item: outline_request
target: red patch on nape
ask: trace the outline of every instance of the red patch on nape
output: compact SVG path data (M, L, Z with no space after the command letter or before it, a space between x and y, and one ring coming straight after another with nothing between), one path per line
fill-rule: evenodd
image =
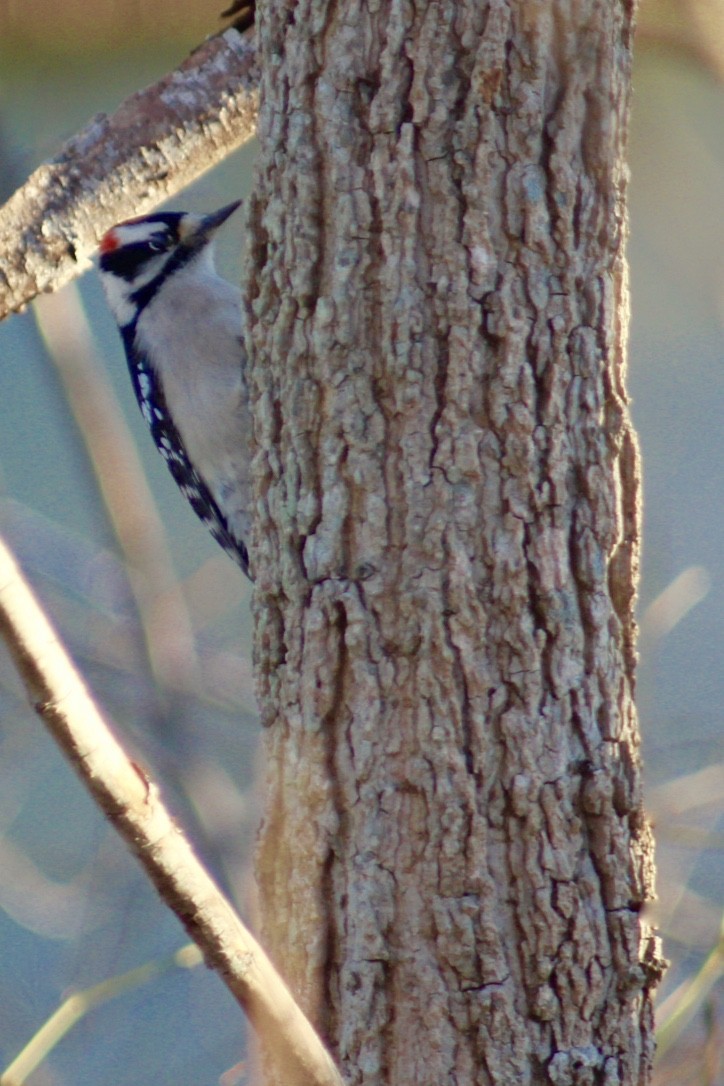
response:
M120 240L114 229L108 231L101 240L99 246L99 251L102 255L116 250L121 245Z

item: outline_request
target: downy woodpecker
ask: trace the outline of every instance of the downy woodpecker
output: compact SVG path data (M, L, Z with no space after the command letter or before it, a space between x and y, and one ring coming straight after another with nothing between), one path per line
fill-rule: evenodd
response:
M246 575L250 577L247 545L250 527L250 421L246 384L246 361L242 341L241 292L216 273L211 245L214 233L239 206L240 200L204 217L185 213L162 213L123 222L112 228L101 241L99 266L105 294L120 331L137 400L155 441L182 493L222 547L237 561Z

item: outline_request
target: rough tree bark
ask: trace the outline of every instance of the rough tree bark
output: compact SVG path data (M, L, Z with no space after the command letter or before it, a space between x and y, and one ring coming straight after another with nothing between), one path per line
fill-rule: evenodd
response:
M634 684L634 597L639 536L637 451L626 408L625 152L633 7L615 0L428 3L267 0L258 27L262 71L261 150L251 218L249 337L257 415L256 652L260 701L268 732L268 799L257 864L268 940L303 1005L326 1035L349 1083L469 1083L640 1084L648 1081L652 1051L651 997L661 963L640 911L652 891L652 847L641 804Z

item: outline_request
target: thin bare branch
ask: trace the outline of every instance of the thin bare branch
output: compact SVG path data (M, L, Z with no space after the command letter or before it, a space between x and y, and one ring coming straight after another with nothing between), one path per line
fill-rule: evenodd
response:
M0 540L0 630L36 710L99 805L146 870L164 901L176 914L210 965L220 976L249 1016L288 1086L341 1086L341 1079L331 1059L269 959L195 857L190 846L161 803L156 786L126 755L115 739L4 544Z
M205 42L177 69L152 86L129 97L111 117L100 114L66 144L55 159L39 167L0 210L0 319L24 306L38 294L55 290L84 270L100 236L118 220L145 213L201 175L255 134L258 102L256 60L253 38L231 29Z
M197 967L203 959L196 944L188 944L168 957L147 962L122 974L111 977L91 987L73 992L65 998L61 1004L0 1075L0 1086L23 1086L27 1079L47 1058L64 1037L87 1015L105 1003L154 980L173 969Z

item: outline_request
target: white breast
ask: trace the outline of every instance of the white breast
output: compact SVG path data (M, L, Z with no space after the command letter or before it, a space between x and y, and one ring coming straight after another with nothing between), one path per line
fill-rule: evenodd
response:
M139 317L136 336L139 347L146 354L160 378L169 410L193 465L206 482L234 531L240 538L248 538L250 494L249 461L250 422L246 388L246 360L241 343L241 292L216 274L210 261L197 260L170 277Z

